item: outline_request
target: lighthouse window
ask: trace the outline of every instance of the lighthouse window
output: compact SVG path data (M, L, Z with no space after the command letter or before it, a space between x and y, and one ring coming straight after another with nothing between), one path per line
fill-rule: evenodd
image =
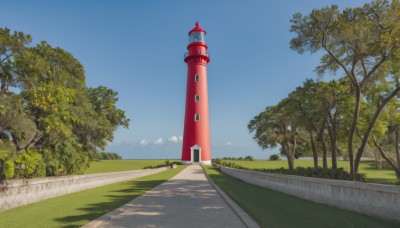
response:
M199 102L200 100L200 96L196 94L195 97L195 102Z
M205 34L204 32L194 31L193 33L192 31L189 37L189 43L198 42L205 42Z
M198 82L199 80L199 75L197 73L195 76L195 82Z
M196 113L195 116L195 120L196 122L200 120L200 115Z

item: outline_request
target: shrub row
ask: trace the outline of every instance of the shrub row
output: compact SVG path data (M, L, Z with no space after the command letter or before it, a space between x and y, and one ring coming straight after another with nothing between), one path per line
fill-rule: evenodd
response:
M309 177L323 178L327 179L348 180L353 180L350 176L349 172L348 172L342 168L332 169L326 169L319 167L315 169L311 167L296 167L293 171L286 169L282 167L277 169L250 169L237 164L233 162L226 162L216 159L212 161L214 165L218 164L219 165L227 167L247 170L251 170L263 172L282 174L302 176ZM366 182L367 178L366 174L358 173L355 177L355 181Z
M159 165L151 166L147 166L142 169L151 169L164 167L171 166L171 169L174 164L177 165L181 165L181 162L176 161L172 162L171 162L168 160L165 161L165 162Z
M239 158L233 157L224 157L220 159L222 160L232 160L247 161L253 161L255 160L254 157L253 157L249 155L245 157L237 157ZM217 159L219 159L218 157Z

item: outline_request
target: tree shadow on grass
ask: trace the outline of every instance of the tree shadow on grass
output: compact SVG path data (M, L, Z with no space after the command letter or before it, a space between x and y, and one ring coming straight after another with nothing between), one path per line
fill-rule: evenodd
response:
M60 227L79 227L86 223L99 217L125 204L153 188L166 181L164 180L138 181L131 181L125 182L124 187L117 190L107 190L102 194L103 200L105 196L107 198L102 202L94 201L97 203L88 204L84 207L77 209L83 211L78 215L72 215L54 219L61 224L66 224ZM106 188L109 186L103 186L102 188Z
M366 164L366 166L362 168L365 170L373 170L377 171L382 170L387 170L392 171L394 172L392 168L387 164L385 165L381 168L380 169L376 168L375 163L375 161L360 161L360 164Z

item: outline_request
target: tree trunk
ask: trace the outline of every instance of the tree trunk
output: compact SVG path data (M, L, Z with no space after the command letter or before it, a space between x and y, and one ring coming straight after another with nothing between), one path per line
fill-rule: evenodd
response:
M288 167L291 172L293 172L294 168L294 154L292 154L290 150L290 146L288 142L285 140L282 145L282 149L283 149L286 155L288 163Z
M323 156L323 168L326 169L328 168L327 161L327 149L325 139L323 133L324 132L320 133L320 136L319 136L322 148Z
M338 130L336 124L336 117L335 120L333 120L333 125L332 132L333 137L332 144L332 169L337 169L337 140ZM336 112L335 115L336 116Z
M329 120L330 126L328 123L328 128L330 139L331 145L332 165L332 169L337 169L337 135L336 118L336 112L333 118L329 112Z
M288 166L290 171L293 172L294 170L294 157L289 155L287 155Z
M396 145L395 149L396 149L397 165L398 169L400 170L400 157L399 142L399 133L398 128L396 125L395 132L396 141ZM398 175L398 179L400 178Z
M0 95L2 94L6 94L4 93L8 92L8 85L6 83L2 83L0 90Z
M336 138L332 143L332 152L331 150L332 156L331 154L332 158L332 169L337 169L337 151Z
M23 152L25 150L31 148L36 145L37 142L41 139L42 139L43 135L37 131L32 137L27 140L21 145L19 141L18 143L17 137L13 134L11 134L12 140L15 146L16 152L16 156L17 156Z
M324 131L327 124L328 116L327 108L325 108L324 117L321 126L320 125L318 130L314 124L314 128L318 133L318 139L321 143L323 155L323 168L327 168L327 151L325 139L324 135Z
M369 124L368 129L364 135L361 145L358 150L354 161L354 170L356 174L358 171L359 165L362 155L364 151L370 135L375 124L382 111L388 102L393 99L394 96L400 91L400 87L397 87L396 89L392 91L390 95L384 99L383 100L381 104L378 104L378 107L371 122Z
M309 132L311 144L313 156L314 166L314 170L317 170L318 166L318 156L317 152L316 145L315 141L314 136L311 130L309 130Z
M375 161L375 168L380 169L382 168L382 164L380 152L374 149L370 143L368 143L372 150L373 150Z
M354 137L357 125L357 123L359 116L360 103L361 93L359 85L357 86L356 87L356 100L352 123L351 127L350 132L348 143L348 148L350 167L350 175L353 179L355 174L354 164L353 145Z
M397 179L399 179L400 181L400 169L397 163L397 167L396 165L392 159L384 152L383 148L379 145L378 144L374 135L372 135L373 141L375 145L378 149L382 156L389 164L392 167L396 174Z

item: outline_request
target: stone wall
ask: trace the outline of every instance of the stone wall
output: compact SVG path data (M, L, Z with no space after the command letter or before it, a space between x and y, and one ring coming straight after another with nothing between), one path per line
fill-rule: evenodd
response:
M246 182L265 188L270 189L319 203L325 204L349 210L387 219L400 221L400 187L396 186L357 182L297 176L292 175L276 174L261 172L246 170L236 169L220 166L221 171L231 176Z
M100 173L96 174L78 175L58 177L37 178L31 179L7 180L6 183L0 190L0 211L6 210L20 206L29 204L51 198L63 195L81 191L97 187L122 181L125 181L153 174L169 169L165 167L164 168L137 170L120 172Z

